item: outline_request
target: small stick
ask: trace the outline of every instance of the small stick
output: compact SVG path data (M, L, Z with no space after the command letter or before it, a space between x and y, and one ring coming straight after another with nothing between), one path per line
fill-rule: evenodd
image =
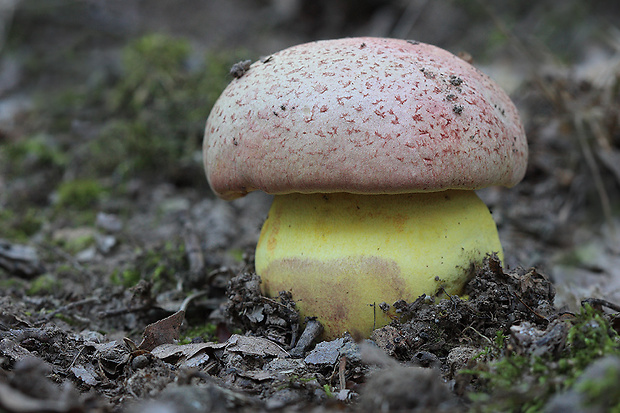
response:
M96 297L90 297L85 299L73 302L60 307L49 313L45 315L44 319L48 320L52 319L55 315L59 313L63 313L75 307L96 302L94 303L101 301Z
M593 298L589 298L582 301L581 300L581 305L584 306L587 304L591 305L593 307L606 307L610 309L615 311L620 312L620 306L603 299Z
M513 293L522 304L531 312L536 316L544 320L546 320L548 321L547 317L541 315L537 313L537 312L524 302L524 300L515 292L513 292Z
M185 245L186 254L189 264L190 268L190 272L195 273L199 273L203 271L205 267L205 260L200 245L200 241L196 233L191 230L191 225L188 223L186 223L183 233L183 237Z
M346 372L346 362L347 360L345 355L342 355L340 359L339 366L339 381L340 389L342 390L346 389L345 370Z
M196 292L185 298L180 307L179 311L186 311L188 306L191 301L195 299L208 294L210 292L207 290L203 290Z
M146 311L152 308L152 304L143 305L138 307L130 308L123 308L104 311L99 312L98 315L99 318L105 318L118 316L137 312Z
M302 357L306 350L312 343L323 331L323 327L321 323L315 318L308 318L305 328L298 341L296 346L290 351L290 356L297 358Z

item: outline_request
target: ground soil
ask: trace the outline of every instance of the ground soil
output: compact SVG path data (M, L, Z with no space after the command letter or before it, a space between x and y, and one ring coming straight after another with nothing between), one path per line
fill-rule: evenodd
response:
M500 332L511 335L513 347L522 352L555 352L565 344L564 316L578 311L581 301L590 297L620 303L620 94L620 10L613 0L582 10L581 2L544 1L530 8L511 6L512 2L405 1L248 1L128 1L15 0L0 7L0 47L0 144L5 148L41 135L81 166L92 161L81 142L93 138L103 123L96 113L80 114L53 128L38 103L45 96L90 83L100 67L115 69L127 41L154 31L189 39L195 52L239 50L254 60L290 45L317 39L361 35L411 38L472 55L475 64L495 78L511 95L522 115L531 149L526 179L514 188L489 188L479 192L496 219L506 257L502 265L491 256L467 286L468 301L455 296L393 303L401 318L375 331L369 340L346 336L324 343L314 322L298 318L292 296L262 297L253 267L253 248L272 199L258 192L230 203L215 198L207 186L199 160L168 173L141 175L122 183L122 194L104 198L88 208L90 218L76 220L74 208L58 208L59 184L76 178L77 164L58 168L25 159L19 174L0 167L0 229L0 308L0 409L8 412L131 411L286 411L290 410L411 411L467 411L475 379L458 371L469 366ZM24 223L10 221L27 209L42 220L26 238L8 230ZM116 181L111 177L99 177L104 186ZM137 274L135 282L127 283L129 274ZM210 324L208 333L195 329Z

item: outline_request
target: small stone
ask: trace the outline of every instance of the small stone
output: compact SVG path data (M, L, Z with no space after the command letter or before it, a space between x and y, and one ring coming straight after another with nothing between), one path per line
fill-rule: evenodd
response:
M319 343L316 346L304 360L308 364L323 366L330 366L336 363L340 354L340 351L344 344L344 338L339 338L332 341Z
M75 257L78 262L89 262L93 260L96 256L96 248L94 247L89 247L77 253Z
M452 375L456 374L459 370L466 368L466 367L470 360L480 354L481 350L473 347L465 346L460 346L452 349L448 355L446 361L446 363L450 370L450 374Z
M123 226L121 219L117 215L100 212L97 215L95 223L97 227L102 229L108 232L117 232L121 230Z
M148 356L144 355L139 355L132 359L131 365L134 370L140 369L148 366L150 363Z
M117 245L117 238L111 235L104 235L96 234L95 239L97 245L97 249L103 254L107 254L111 252L111 250Z

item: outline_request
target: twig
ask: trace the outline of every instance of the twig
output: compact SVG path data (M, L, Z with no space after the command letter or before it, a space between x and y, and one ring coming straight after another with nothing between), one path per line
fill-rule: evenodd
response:
M186 311L187 308L190 302L195 299L208 294L210 292L207 290L203 290L195 293L185 298L180 307L179 311Z
M342 390L346 389L346 377L345 379L346 364L347 360L346 355L342 355L340 359L339 366L339 380L340 390Z
M486 340L489 344L493 346L494 344L492 340L488 337L484 335L478 331L473 327L470 325L471 326L467 326L463 331L464 332L469 329L470 329L480 336L482 338Z
M205 267L205 261L198 237L194 231L192 231L190 223L186 222L183 233L183 237L185 245L186 254L189 264L191 273L201 273Z
M539 314L534 310L527 304L524 301L516 292L513 292L513 293L522 304L532 313L536 316L544 320L548 321L547 317L543 316Z
M100 302L99 298L94 297L90 297L85 299L73 302L60 307L45 315L44 319L48 320L52 319L55 315L59 313L63 313L75 307L91 303L98 303Z
M79 351L73 359L71 363L67 368L66 371L69 371L75 364L80 355L82 354L85 347L86 346L82 345Z
M103 311L99 312L98 317L100 318L104 318L133 313L150 310L149 309L153 308L151 303L137 307L131 308L124 308L113 310Z
M601 174L591 149L586 140L585 135L586 134L584 125L585 121L580 113L573 113L571 117L575 126L578 141L587 164L593 176L595 186L598 193L605 218L609 225L613 236L615 233L610 201L602 179Z
M99 318L105 318L110 317L137 312L146 311L154 307L152 303L148 303L148 304L137 307L131 308L125 308L100 312L98 315ZM195 293L185 298L180 307L180 311L185 311L190 302L195 299L201 296L208 294L209 290L204 290Z
M594 307L606 307L618 312L620 312L620 305L615 304L603 299L593 298L589 298L581 301L581 305L583 306L586 304L588 304Z
M289 308L288 306L273 299L269 297L261 296L260 298L262 302L267 302L286 309L290 309Z
M293 357L302 357L307 349L308 349L315 339L318 338L323 331L323 327L321 323L315 318L309 318L306 323L306 326L298 341L296 346L291 350L289 354Z

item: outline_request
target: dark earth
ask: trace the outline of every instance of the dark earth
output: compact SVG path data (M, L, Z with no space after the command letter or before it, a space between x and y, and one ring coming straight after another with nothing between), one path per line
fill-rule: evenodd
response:
M589 2L544 0L539 2L428 0L257 0L197 1L3 0L0 7L0 412L396 411L435 412L488 411L604 412L620 410L620 398L615 390L620 377L619 305L620 293L620 5L616 1ZM201 138L210 108L227 83L247 64L286 47L312 40L364 35L406 38L434 44L467 58L497 81L510 95L521 113L531 151L525 180L514 188L489 188L479 192L496 220L505 253L504 263L489 256L466 286L464 298L448 294L383 304L395 308L399 317L367 338L347 336L323 342L317 320L299 318L292 295L261 296L259 279L253 271L253 251L271 199L258 192L232 202L219 201L210 191L202 169Z

